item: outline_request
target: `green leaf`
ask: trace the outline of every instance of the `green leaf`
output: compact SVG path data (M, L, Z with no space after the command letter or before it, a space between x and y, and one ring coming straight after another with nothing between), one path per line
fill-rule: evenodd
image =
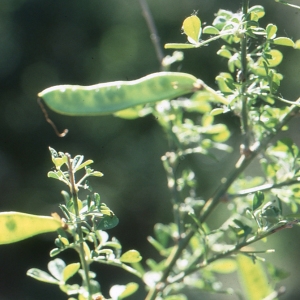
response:
M67 265L63 270L62 274L62 278L64 282L65 282L70 278L76 274L80 268L80 263L74 263Z
M125 285L115 285L110 289L109 293L113 300L120 300L125 298L131 295L137 291L138 287L139 287L137 283L131 282L132 283L128 283L125 287Z
M122 247L120 243L118 242L114 242L110 241L103 244L104 247L109 247L117 249L122 249Z
M216 78L216 80L218 84L220 91L224 93L229 93L231 94L233 90L233 88L235 88L233 84L230 84L233 82L233 78L231 74L230 73L226 73L222 72Z
M82 155L76 155L72 160L72 169L74 170L78 167L79 167L82 162L84 158L84 156Z
M97 171L93 171L90 175L91 176L101 177L105 175L101 172Z
M56 279L61 281L63 278L63 271L66 265L64 261L62 259L58 258L56 258L48 263L48 269L50 272Z
M214 116L219 115L224 113L224 108L217 108L213 109L210 113L211 116Z
M221 32L215 27L211 26L207 26L203 28L203 33L206 34L217 35Z
M192 15L184 20L182 27L182 28L184 32L187 36L188 37L188 41L192 44L198 44L201 33L201 22L199 18L195 15Z
M162 247L166 247L169 241L172 234L172 229L170 225L165 225L160 223L156 223L158 224L155 224L154 229L155 235L160 244L164 246Z
M281 52L279 50L273 49L270 52L270 54L272 58L270 59L268 59L268 66L271 67L271 68L276 66L280 64L282 60L283 56Z
M165 250L165 247L159 242L152 237L150 235L147 239L150 244L158 251L161 252Z
M56 231L57 229L61 227L61 221L55 218L51 217L34 215L17 212L2 212L0 215L0 244L7 244L16 242L34 236L38 234Z
M58 176L57 172L53 171L49 171L47 174L47 175L49 178L60 179L59 174Z
M238 270L239 280L244 290L248 300L254 300L263 299L269 295L273 292L265 271L262 266L260 261L256 260L255 264L252 259L247 256L239 254L237 256Z
M279 38L275 38L273 41L274 44L286 46L293 47L295 46L295 44L290 38L284 37L277 37Z
M137 283L131 282L126 285L125 289L120 296L120 299L123 299L131 295L137 291L139 286Z
M231 259L220 259L210 264L208 267L209 270L217 273L226 274L234 272L237 268L237 264L235 260Z
M188 299L185 295L181 294L176 294L178 295L171 295L164 298L164 300L188 300Z
M267 35L267 39L274 39L276 37L277 27L276 25L272 24L268 24L266 28Z
M134 250L130 250L122 254L121 258L120 256L120 261L126 263L134 263L138 262L142 260L142 257L138 251Z
M264 7L260 5L256 5L254 6L253 6L248 9L248 13L253 14L255 14L259 20L261 18L265 15Z
M232 55L230 51L222 47L221 49L217 51L217 55L222 56L220 57L230 58Z
M50 253L50 257L53 257L59 254L62 250L57 248L55 248L51 250Z
M56 284L59 285L60 283L60 281L59 281L54 278L49 274L48 273L43 271L36 268L32 268L28 270L26 274L31 277L37 280L48 283L52 284Z
M166 44L165 44L164 48L167 49L186 49L197 48L197 45L192 44L180 43L168 43Z
M119 221L119 220L115 215L109 214L111 215L103 215L103 217L98 220L97 221L97 225L96 230L107 230L113 228L118 225Z
M93 160L88 160L83 163L79 165L78 164L74 170L76 172L81 169L93 163Z
M297 40L295 43L294 48L296 49L300 49L300 40Z
M261 192L259 191L255 193L253 199L252 210L254 211L261 206L264 200L264 194Z

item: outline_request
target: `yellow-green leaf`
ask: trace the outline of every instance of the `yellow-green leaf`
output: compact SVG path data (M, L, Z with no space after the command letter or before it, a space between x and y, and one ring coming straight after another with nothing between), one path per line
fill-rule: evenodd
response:
M121 261L125 263L135 263L140 261L141 259L142 261L142 257L138 251L134 250L130 250L126 252L120 257L120 261Z
M296 49L300 49L300 40L297 40L295 43L294 48Z
M62 276L63 277L63 281L65 282L70 278L77 273L80 267L80 263L73 263L68 265L64 268Z
M133 294L138 288L139 287L137 283L131 282L132 283L128 283L125 287L125 285L113 285L109 292L109 293L113 300L114 299L120 300L125 298Z
M295 45L293 41L289 38L285 37L280 37L276 38L273 40L274 44L286 46L294 47Z
M0 244L7 244L12 243L43 233L56 231L57 229L61 227L61 221L52 217L34 215L17 212L4 212L0 214Z
M168 43L166 44L165 44L164 48L167 49L187 49L196 48L197 46L193 44L176 43Z
M182 27L182 28L184 32L187 36L188 40L191 44L196 44L200 41L199 40L201 33L201 22L199 18L195 15L192 15L184 20Z
M237 268L237 264L235 260L231 259L220 259L216 261L209 265L209 270L213 271L213 272L225 274L234 272Z
M239 279L244 291L247 300L259 300L263 299L273 292L273 290L270 285L265 271L260 261L253 262L251 258L241 254L237 256L238 270Z
M267 39L274 39L276 37L277 27L276 25L272 24L268 24L266 28L267 35Z
M204 34L208 34L215 35L219 34L220 32L216 27L210 26L206 26L205 28L204 26L203 32Z

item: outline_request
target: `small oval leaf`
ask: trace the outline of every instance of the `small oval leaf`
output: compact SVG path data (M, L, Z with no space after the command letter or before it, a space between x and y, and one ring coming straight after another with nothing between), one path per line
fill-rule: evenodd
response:
M295 46L295 44L290 38L284 37L280 37L276 38L273 40L274 44L286 46L293 47Z
M215 27L211 26L206 26L205 28L204 26L203 33L206 34L217 35L221 32Z
M80 267L80 263L74 263L67 265L64 269L62 274L62 278L65 283L66 281L77 273Z
M142 260L142 257L138 251L134 250L130 250L126 252L120 257L120 261L126 263L134 263L138 262Z
M201 22L199 18L195 15L192 15L184 20L182 27L182 28L184 32L187 36L190 43L195 44L196 44L200 41L199 40L201 33Z
M37 280L48 283L55 284L60 284L60 282L54 278L49 274L48 273L43 271L36 268L32 268L28 270L26 274L31 277Z
M272 24L268 24L266 28L267 35L267 39L274 39L276 37L277 27L276 25Z

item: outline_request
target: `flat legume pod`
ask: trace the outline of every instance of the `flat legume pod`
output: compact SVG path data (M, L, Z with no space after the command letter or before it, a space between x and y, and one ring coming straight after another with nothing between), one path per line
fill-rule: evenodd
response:
M52 217L34 215L17 212L4 212L0 214L0 244L7 244L19 241L33 236L38 234L55 231L62 226L60 221Z
M89 86L69 85L61 85L50 87L39 93L38 96L43 99L48 107L54 111L65 115L76 116L93 116L113 113L141 104L150 103L166 99L171 99L193 92L197 83L197 78L189 74L177 72L159 72L131 81L120 81L98 84Z

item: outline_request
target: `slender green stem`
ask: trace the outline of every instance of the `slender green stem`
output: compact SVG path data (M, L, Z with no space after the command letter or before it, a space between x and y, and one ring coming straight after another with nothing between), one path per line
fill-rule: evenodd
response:
M76 229L78 237L79 246L78 250L82 268L83 268L84 273L85 277L84 281L88 292L88 300L92 300L92 292L89 277L89 266L87 262L85 257L85 253L83 243L84 242L83 237L83 233L81 227L81 222L77 223L76 221ZM73 201L75 214L76 215L76 219L79 219L78 197L78 189L76 186L75 182L75 178L72 166L71 157L68 153L66 155L68 159L69 178L71 185L71 193Z
M167 175L168 185L168 187L171 193L172 197L173 212L175 224L177 225L178 231L178 236L180 236L183 230L183 226L182 221L180 217L180 205L181 201L177 186L177 184L175 172L175 166L176 168L178 158L176 153L172 152L167 152L162 158L163 165Z
M241 67L239 79L241 82L241 106L242 104L241 114L242 132L244 135L244 143L241 150L244 151L248 151L248 150L250 146L250 133L249 129L248 110L248 97L246 96L247 86L247 79L248 75L247 66L247 36L245 33L241 39ZM244 0L243 3L243 15L246 16L248 12L248 0ZM243 27L243 31L244 33L247 29L247 24L245 21Z
M300 6L293 4L286 2L288 1L279 0L275 0L275 2L279 2L281 4L289 6L300 10Z
M300 177L297 177L297 178L284 181L285 182L277 183L265 184L251 188L244 190L243 190L236 194L230 194L227 196L231 199L234 198L241 197L245 196L251 193L254 193L260 191L268 191L272 189L279 188L284 186L288 186L300 183Z

